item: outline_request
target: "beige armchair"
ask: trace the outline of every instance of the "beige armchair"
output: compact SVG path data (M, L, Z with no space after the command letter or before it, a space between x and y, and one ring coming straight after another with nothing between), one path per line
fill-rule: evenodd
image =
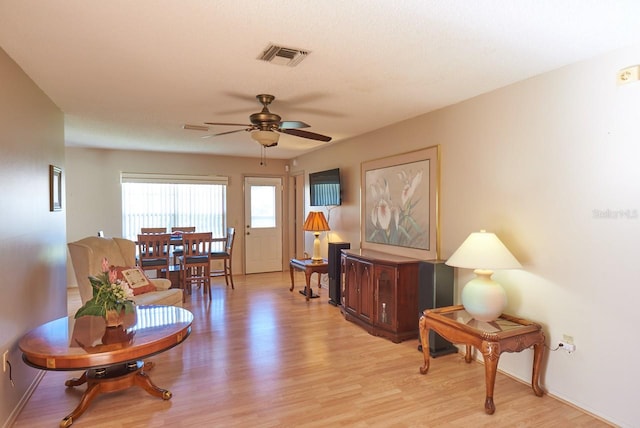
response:
M102 259L106 257L110 265L119 266L136 266L136 246L134 242L126 239L118 238L105 238L92 236L68 244L70 254L79 289L81 299L83 304L92 298L93 292L88 276L100 274L102 267ZM168 305L182 307L183 293L181 289L170 289L171 283L167 278L150 279L156 287L157 291L137 295L132 298L139 305Z

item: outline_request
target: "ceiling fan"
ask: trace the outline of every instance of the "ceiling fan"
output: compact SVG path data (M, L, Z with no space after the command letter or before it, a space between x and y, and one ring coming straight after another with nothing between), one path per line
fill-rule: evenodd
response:
M262 111L250 115L249 117L251 124L205 122L206 125L225 126L238 126L243 128L230 131L208 135L202 138L212 137L245 131L251 132L251 137L265 147L272 147L277 145L279 140L279 133L320 141L327 142L331 141L331 137L303 130L300 128L307 128L311 126L301 121L282 121L280 116L269 111L268 106L276 97L268 94L260 94L255 97L263 106Z

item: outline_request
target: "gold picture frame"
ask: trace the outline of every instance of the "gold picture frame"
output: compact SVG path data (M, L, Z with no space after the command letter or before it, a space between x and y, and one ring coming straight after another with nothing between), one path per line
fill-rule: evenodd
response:
M435 145L427 148L361 163L362 196L361 201L361 248L375 250L402 256L425 260L437 260L440 254L439 217L440 145Z
M50 203L50 211L62 211L62 169L58 167L53 165L49 165Z

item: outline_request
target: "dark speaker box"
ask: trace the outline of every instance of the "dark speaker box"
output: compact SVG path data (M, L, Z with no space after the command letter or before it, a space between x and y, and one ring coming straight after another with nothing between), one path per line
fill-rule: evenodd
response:
M329 303L337 307L341 302L341 249L350 249L350 243L342 242L330 242L328 245L328 265L329 287Z
M453 277L453 268L445 264L444 261L424 261L419 263L419 287L418 304L419 316L426 309L431 309L453 305L454 296ZM448 341L444 339L434 331L429 331L429 349L431 356L435 357L457 352L459 350Z

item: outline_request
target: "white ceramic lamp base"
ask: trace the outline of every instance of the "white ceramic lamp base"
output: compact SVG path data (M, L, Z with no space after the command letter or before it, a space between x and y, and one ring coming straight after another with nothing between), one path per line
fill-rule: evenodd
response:
M462 293L462 303L466 311L477 320L484 321L493 321L501 315L507 303L507 299L506 294L502 286L490 277L494 273L490 270L482 270L478 269L474 271L476 277L467 283L464 287Z
M320 250L320 245L319 232L315 232L314 235L315 235L313 249L312 261L315 262L322 262L323 260Z

